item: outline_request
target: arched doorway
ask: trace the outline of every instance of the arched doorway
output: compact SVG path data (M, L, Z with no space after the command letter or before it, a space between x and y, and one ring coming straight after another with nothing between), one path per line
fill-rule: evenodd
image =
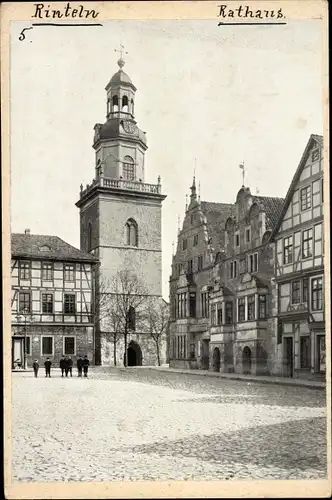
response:
M250 374L251 372L251 352L250 348L246 346L247 347L244 347L242 355L242 368L243 374Z
M127 349L127 359L128 363L127 366L141 366L142 364L142 352L140 347L138 343L131 341ZM126 364L125 361L125 355L124 358L124 365Z
M221 356L219 348L215 348L213 352L213 371L218 372L220 371L220 364Z

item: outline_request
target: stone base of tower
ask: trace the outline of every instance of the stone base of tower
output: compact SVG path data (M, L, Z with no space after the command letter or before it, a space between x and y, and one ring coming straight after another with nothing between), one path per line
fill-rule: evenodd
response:
M158 366L158 359L156 343L149 334L141 333L139 334L129 334L127 340L127 352L128 366ZM100 338L100 364L103 366L125 366L125 345L123 336L120 337L115 346L113 342L103 333ZM165 364L167 355L166 334L161 339L159 345L159 361L160 365Z

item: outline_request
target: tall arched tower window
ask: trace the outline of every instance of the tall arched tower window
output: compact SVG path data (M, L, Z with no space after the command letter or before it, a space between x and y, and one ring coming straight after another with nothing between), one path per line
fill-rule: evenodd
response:
M127 180L134 180L135 176L134 167L134 162L133 158L129 156L125 156L124 158L123 167L123 178Z
M133 219L129 219L126 224L126 244L130 246L133 246L138 247L138 227L136 221Z
M128 98L127 96L123 96L122 101L122 111L128 113L129 109L128 102Z
M130 330L135 331L136 327L136 311L134 307L132 306L130 306L127 312L127 325Z
M131 113L134 117L134 101L135 100L131 99Z
M88 224L88 252L91 251L92 247L92 224L90 221Z
M116 96L113 96L112 101L112 112L116 112L120 109L119 108L118 96L114 95Z

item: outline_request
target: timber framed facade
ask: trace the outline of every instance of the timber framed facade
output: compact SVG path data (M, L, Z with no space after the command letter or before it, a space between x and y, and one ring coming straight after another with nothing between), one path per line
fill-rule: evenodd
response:
M55 236L33 235L26 230L26 234L12 234L12 261L11 272L12 294L11 302L12 324L12 368L20 361L21 365L25 361L26 366L30 367L36 358L41 364L48 356L56 366L63 355L71 356L75 360L77 356L86 354L93 363L94 359L94 286L96 258L73 247Z
M324 283L324 200L323 185L324 153L322 136L311 135L287 193L285 199L252 195L249 188L242 186L234 204L213 203L197 201L194 181L190 203L186 210L183 226L178 235L177 250L173 257L170 291L171 316L170 329L170 366L206 369L217 371L318 379L324 379L326 370Z
M288 192L283 212L273 234L276 249L275 274L278 291L278 344L277 355L278 363L277 372L285 376L303 378L324 378L326 369L325 362L325 317L324 294L324 254L323 167L324 157L323 138L313 134L309 140Z

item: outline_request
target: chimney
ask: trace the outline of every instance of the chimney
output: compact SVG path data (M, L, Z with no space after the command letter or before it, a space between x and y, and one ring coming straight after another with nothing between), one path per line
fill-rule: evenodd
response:
M30 235L30 229L25 229L25 235Z

